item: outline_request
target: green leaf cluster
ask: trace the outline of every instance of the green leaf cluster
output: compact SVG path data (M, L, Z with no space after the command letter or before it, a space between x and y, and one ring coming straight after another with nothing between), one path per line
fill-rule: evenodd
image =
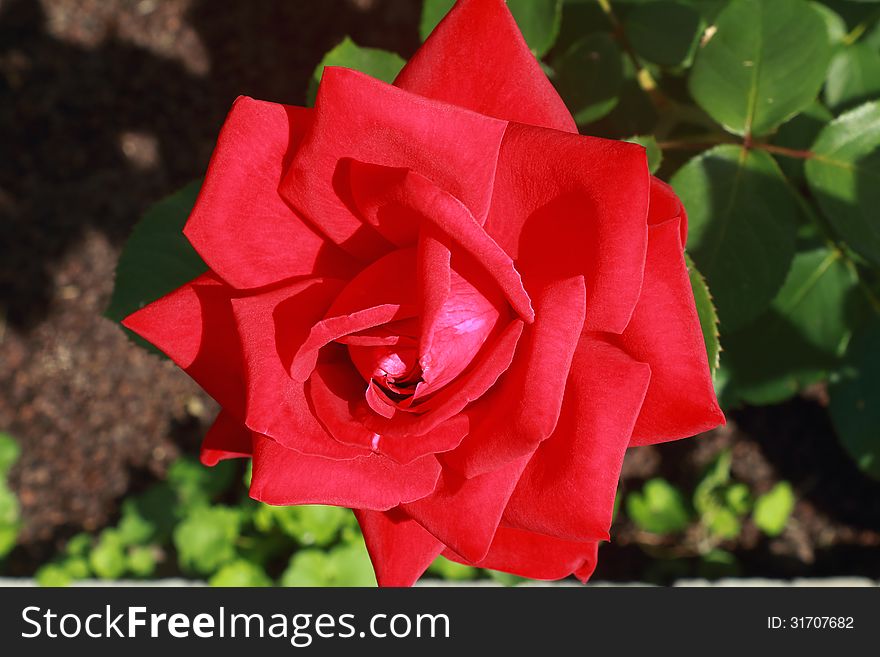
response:
M11 468L19 458L20 449L16 441L9 435L5 433L0 433L0 561L14 548L21 527L20 514L20 509L17 497L7 484L7 476Z
M761 531L771 537L779 535L787 525L795 504L794 492L789 482L781 481L763 495L756 496L745 483L736 480L732 474L732 451L727 449L719 452L705 470L689 497L673 484L662 478L648 480L641 490L630 492L626 497L626 514L639 529L650 534L665 535L688 533L694 536L696 552L704 557L714 552L716 557L720 558L720 545L725 541L735 540L740 534L744 523L750 518Z

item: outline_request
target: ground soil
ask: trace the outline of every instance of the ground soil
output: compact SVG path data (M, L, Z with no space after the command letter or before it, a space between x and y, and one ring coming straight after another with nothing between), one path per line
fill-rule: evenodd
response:
M418 47L417 24L420 3L412 0L340 0L219 3L201 0L0 0L0 177L0 429L19 438L24 453L10 476L23 508L25 527L10 566L16 575L30 572L76 530L97 530L115 518L121 498L159 478L177 454L194 451L217 408L198 388L169 364L129 344L120 329L100 316L110 296L114 266L124 239L145 207L203 173L225 111L239 94L301 105L309 77L323 54L348 33L360 44L395 50L406 58ZM781 478L793 482L799 498L793 522L780 538L768 540L748 523L738 541L722 546L736 553L743 574L778 576L863 574L880 578L880 487L859 473L837 444L819 396L776 407L735 411L728 427L691 441L630 451L625 466L624 487L631 490L653 476L664 476L688 489L720 448L734 450L734 475L761 493ZM696 561L673 545L648 545L634 526L622 520L603 552L598 578L609 579L668 578L696 568ZM677 573L657 572L652 554L671 555L684 564Z

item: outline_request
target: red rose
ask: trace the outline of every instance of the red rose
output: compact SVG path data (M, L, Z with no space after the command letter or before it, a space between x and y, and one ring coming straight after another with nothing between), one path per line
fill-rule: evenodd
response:
M648 173L644 150L638 145L583 136L525 44L502 0L461 0L390 86L351 70L327 68L313 110L239 98L226 121L185 233L211 271L127 318L124 324L161 348L224 407L202 446L204 463L240 456L253 456L252 497L274 505L331 504L355 509L381 585L410 585L437 555L534 578L589 577L595 566L598 541L606 540L625 448L693 435L724 422L715 397L683 254L687 216L673 191Z

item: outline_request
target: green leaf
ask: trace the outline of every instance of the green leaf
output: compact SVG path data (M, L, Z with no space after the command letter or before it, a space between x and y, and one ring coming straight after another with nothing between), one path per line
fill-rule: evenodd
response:
M814 101L825 78L831 54L827 29L821 15L805 0L732 0L716 19L714 33L698 51L689 81L691 93L697 103L730 132L747 135L764 135Z
M323 71L326 66L342 67L356 70L388 83L391 83L403 67L406 61L396 53L380 49L359 46L346 36L342 42L326 53L314 71L307 92L307 105L314 104Z
M7 485L4 479L0 475L0 559L9 553L15 546L21 526L20 515L20 507L16 495Z
M538 57L542 57L554 44L559 33L562 13L562 0L507 0L507 5L532 52ZM436 26L455 4L455 0L425 0L423 4L419 33L424 42Z
M609 113L617 103L623 79L623 67L621 51L613 37L605 33L593 33L576 42L569 50L553 61L553 67L556 72L553 82L578 124L583 125L595 121Z
M877 217L877 209L880 205L880 102L871 102L840 116L823 130L813 146L814 157L807 161L805 170L810 189L833 227L852 248L874 264L880 266L880 222Z
M371 561L364 542L362 538L359 541L338 546L329 551L328 555L332 576L331 585L335 586L366 587L376 586L376 580Z
M724 449L707 467L693 494L693 504L700 516L701 522L710 534L721 539L732 539L739 535L741 527L739 516L744 513L742 509L749 497L749 489L742 484L730 483L732 455L730 449Z
M209 579L210 586L217 587L268 587L273 585L272 581L261 567L248 561L238 559L225 565Z
M690 516L684 499L679 490L662 478L656 478L646 482L641 492L631 492L626 499L626 508L628 516L644 531L659 534L668 534L683 531L690 523Z
M478 572L475 568L449 560L444 557L440 556L428 567L428 573L435 575L443 579L453 581L463 581L472 580L476 577Z
M324 552L314 549L304 549L296 552L291 559L287 568L281 576L280 585L287 587L318 587L329 586L333 576L333 570L328 557Z
M736 577L740 575L740 568L735 556L732 553L716 548L711 550L703 556L698 568L698 575L703 578L713 580L725 577Z
M144 545L157 535L157 525L144 517L138 505L134 499L127 499L123 502L121 519L117 527L120 538L125 546Z
M97 544L89 555L89 564L92 570L99 578L107 580L117 580L126 572L127 562L124 543L116 530L109 529L103 531Z
M234 559L236 555L235 546L240 530L241 512L236 509L220 506L197 508L178 525L173 536L181 567L185 570L206 574L213 573L224 564Z
M177 496L166 481L152 486L142 493L130 499L133 508L130 513L135 514L146 523L150 524L155 529L151 539L162 542L169 538L179 516L186 511L180 506ZM136 532L134 527L126 530L126 536L135 536ZM133 521L139 524L141 520ZM120 530L124 529L120 525Z
M35 579L38 585L42 587L65 587L70 585L74 580L62 565L53 563L42 566L35 572Z
M562 11L562 0L507 0L507 4L532 52L539 58L546 54L554 44L559 34Z
M661 0L655 2L640 4L627 14L625 27L629 40L637 54L644 59L664 67L689 66L706 24L701 14L694 8L680 2Z
M176 460L169 468L167 476L168 483L175 492L182 506L189 507L208 503L229 487L236 477L236 464L231 461L223 461L212 467L206 467L193 457L186 456Z
M685 254L685 259L688 270L690 282L705 344L710 371L713 377L718 366L721 351L718 324L718 318L709 289L704 278L697 269L689 255Z
M847 34L847 28L846 21L835 11L821 2L812 0L811 5L821 16L826 26L830 43L835 46L841 43Z
M156 204L148 210L134 229L123 250L117 266L115 283L110 303L105 313L109 319L119 322L132 313L205 272L207 267L183 235L183 227L192 209L201 186L201 181L194 181L174 194ZM157 349L126 328L126 333L138 344L155 353L160 353Z
M284 507L261 505L254 522L261 531L266 531L272 526L276 526L286 535L294 539L302 546L325 546L334 542L347 522L351 512L344 508L331 506L315 505L292 506Z
M725 506L719 505L714 505L708 509L702 515L701 520L708 531L712 535L723 540L730 540L736 538L739 534L741 530L741 523L737 514L731 509Z
M728 449L724 449L710 462L703 473L700 481L695 489L694 498L695 507L699 512L705 509L704 501L708 500L708 494L726 486L730 481L731 476L730 472L732 461L732 452Z
M863 471L876 479L880 479L880 320L875 320L855 336L846 351L845 366L839 377L830 387L830 416L842 445Z
M648 161L649 172L653 174L658 170L662 163L663 156L656 139L653 135L637 135L627 139L628 142L639 144L645 148Z
M82 557L87 556L92 547L93 540L91 535L83 532L75 535L69 539L64 549L64 554L71 557Z
M437 25L446 15L454 5L456 0L424 0L422 10L419 28L419 33L422 41L426 40Z
M740 397L753 404L779 403L804 387L827 376L837 366L850 336L849 299L856 289L857 279L836 250L823 247L798 254L794 259L789 275L769 311L741 330L725 334L725 365L729 371L732 385Z
M784 481L778 483L768 492L758 498L755 504L753 519L756 525L768 536L777 536L782 533L794 508L795 502L794 494L790 484Z
M840 110L880 96L880 54L870 45L863 43L857 43L840 49L834 56L829 67L824 93L824 98L827 105L836 112Z
M688 211L690 232L688 243L688 251L711 289L722 327L732 329L744 325L759 315L768 305L782 285L794 254L796 230L800 211L793 194L772 157L763 151L750 151L730 145L722 145L695 157L677 172L671 182Z
M61 563L62 567L72 580L83 580L89 577L92 573L88 558L84 556L66 557Z
M489 575L491 579L507 587L514 587L528 581L528 579L514 574L496 570L486 569L485 572Z
M724 501L727 507L738 515L743 515L747 513L752 509L753 501L750 490L746 484L740 483L735 483L726 488L724 492Z
M4 478L12 466L19 457L21 451L17 442L11 435L0 432L0 478Z
M796 150L809 151L822 129L834 118L830 111L821 103L817 100L800 113L779 128L772 140L774 144ZM787 179L798 186L804 179L804 168L805 160L798 158L782 157L777 160L779 165Z
M152 575L156 568L158 560L157 548L153 546L134 546L128 550L126 565L128 571L138 577L148 577Z

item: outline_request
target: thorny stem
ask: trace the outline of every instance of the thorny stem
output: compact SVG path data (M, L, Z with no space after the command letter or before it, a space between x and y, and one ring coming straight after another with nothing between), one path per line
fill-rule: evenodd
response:
M818 214L794 188L789 185L792 194L804 213L819 229L822 233L828 246L836 252L845 265L856 278L859 286L873 311L880 316L880 300L865 280L860 269L850 255L846 244L838 239L832 228L823 217Z
M843 38L841 42L845 46L851 45L860 39L864 34L874 23L880 16L880 10L875 10L868 15L862 22L857 25L847 34Z
M724 135L712 134L657 143L660 150L703 150L724 144L740 145L747 150L760 150L770 153L796 159L807 160L813 158L815 154L809 150L792 148L761 142L753 141L751 135L746 135L742 142ZM643 65L627 37L622 24L612 8L610 0L595 0L613 27L615 36L635 68L638 83L657 108L669 107L671 103L661 92L656 81L648 70ZM794 195L805 212L821 230L830 246L836 251L849 269L854 273L863 292L875 312L880 316L880 300L865 280L856 263L849 255L845 243L838 240L833 231L812 209L801 196L792 190ZM846 44L852 44L861 37L870 23L866 21L854 28L842 41Z
M723 135L704 135L693 138L685 138L657 143L661 150L702 150L723 144L740 145L747 149L764 151L775 154L797 159L811 159L814 155L813 151L794 149L762 142L755 142L748 138L741 142Z
M663 107L669 103L660 90L658 85L648 69L643 66L637 54L628 39L622 24L613 9L610 0L597 0L597 2L611 24L614 31L614 35L636 70L636 78L640 87L649 97L656 107Z
M803 160L810 159L815 155L812 151L792 149L767 143L755 142L747 137L741 142L726 135L712 134L658 143L658 147L662 150L703 150L724 144L739 145L746 149L762 150L770 153ZM856 276L859 286L875 313L880 314L880 299L865 280L857 264L849 254L847 245L838 238L831 227L811 207L801 195L788 185L794 197L804 213L820 230L829 246L836 251L849 270Z

